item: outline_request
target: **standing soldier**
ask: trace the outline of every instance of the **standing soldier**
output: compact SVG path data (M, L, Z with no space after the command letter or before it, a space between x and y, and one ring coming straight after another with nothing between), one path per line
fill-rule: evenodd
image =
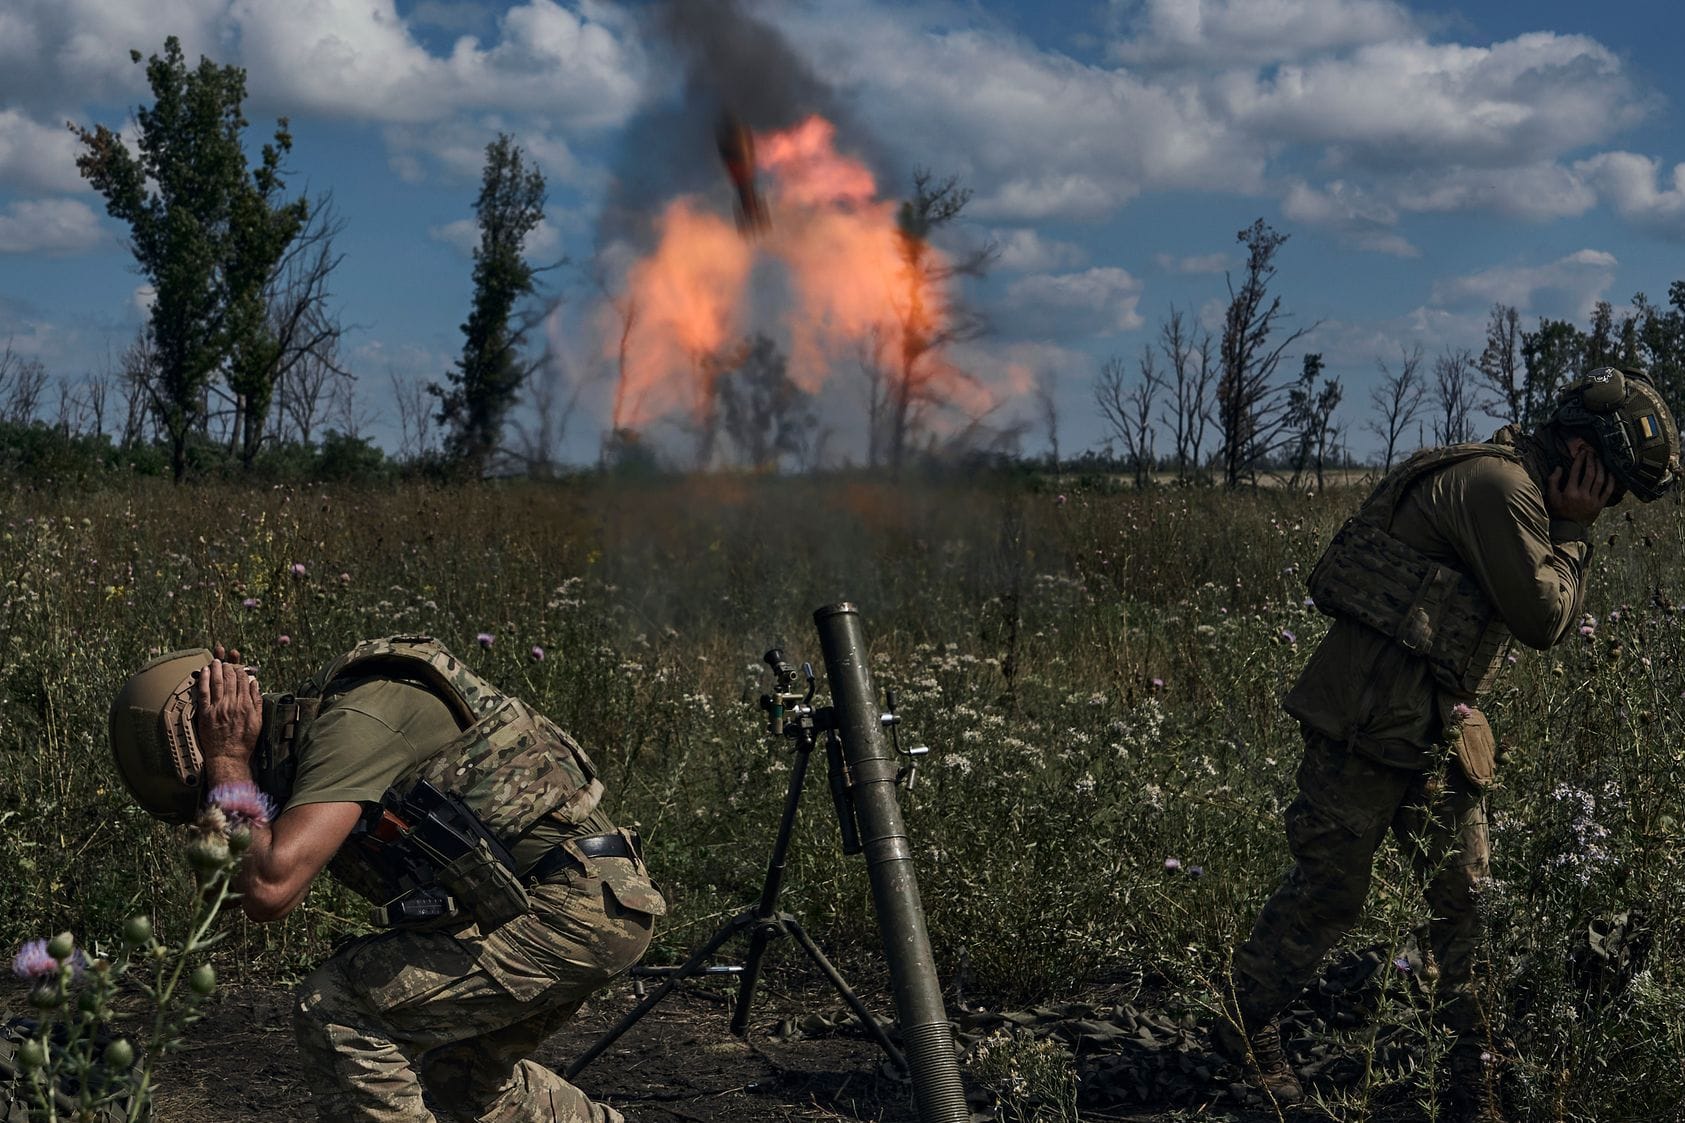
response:
M1646 503L1668 491L1680 471L1680 441L1675 421L1652 383L1639 372L1605 367L1590 372L1562 391L1550 420L1530 434L1506 426L1489 441L1424 450L1385 477L1317 563L1308 583L1317 607L1335 619L1283 703L1301 724L1306 748L1285 822L1293 866L1234 955L1235 1016L1218 1020L1213 1044L1281 1105L1302 1101L1304 1091L1283 1053L1276 1016L1314 977L1321 959L1357 919L1366 898L1374 855L1390 828L1425 884L1433 955L1439 971L1437 1021L1457 1036L1449 1055L1448 1105L1453 1119L1501 1120L1489 1011L1482 1011L1470 986L1479 921L1475 906L1490 860L1483 793L1495 776L1495 738L1475 703L1505 663L1511 638L1544 649L1568 635L1582 612L1591 525L1602 509L1630 492Z
M332 661L296 694L264 694L237 652L194 650L155 659L126 683L111 707L111 738L125 783L148 813L183 823L208 799L250 825L251 840L235 883L245 913L255 921L275 921L294 909L324 866L374 905L373 921L388 930L343 945L300 985L294 1023L318 1115L325 1122L428 1123L434 1108L475 1120L609 1123L623 1118L526 1057L594 992L638 961L666 904L647 878L635 833L617 828L597 807L604 789L590 760L572 738L517 699L496 690L425 636L369 641Z

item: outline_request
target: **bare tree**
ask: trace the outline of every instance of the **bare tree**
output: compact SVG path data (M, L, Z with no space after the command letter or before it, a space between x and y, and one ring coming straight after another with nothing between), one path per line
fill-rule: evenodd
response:
M1059 417L1056 393L1056 373L1050 369L1044 369L1037 376L1034 392L1040 413L1049 441L1052 473L1057 476L1060 470Z
M1343 397L1343 386L1337 377L1324 375L1324 362L1321 353L1308 353L1303 357L1301 375L1288 392L1290 426L1296 443L1290 487L1297 489L1306 471L1314 464L1318 491L1325 487L1324 464L1338 432L1333 423L1333 415Z
M959 275L981 275L999 251L992 243L954 262L944 262L931 251L930 236L958 218L972 195L952 176L939 180L923 169L914 172L912 196L902 203L897 220L897 250L902 261L904 286L901 305L897 309L896 346L887 389L887 461L893 473L899 473L911 442L923 428L926 411L948 405L943 387L951 381L975 381L970 375L942 358L948 345L981 335L985 326L981 317L951 302L940 307L937 300L940 289Z
M531 408L531 419L514 418L516 441L512 454L528 474L547 477L554 475L560 447L579 400L582 386L569 380L560 356L547 351L545 356L528 374L526 384L526 402Z
M1474 440L1472 416L1478 407L1474 383L1475 366L1472 354L1466 349L1446 349L1434 361L1433 405L1434 413L1432 424L1434 441L1438 444L1451 444Z
M1384 470L1390 470L1401 438L1420 412L1428 388L1420 371L1421 347L1417 345L1408 349L1401 348L1401 362L1397 372L1393 372L1384 360L1376 360L1382 380L1371 392L1370 400L1377 414L1364 427L1382 440L1384 453Z
M1173 307L1160 325L1160 347L1169 365L1166 387L1169 391L1168 414L1161 414L1160 421L1169 429L1174 441L1178 479L1186 479L1190 467L1196 470L1200 467L1204 436L1210 420L1210 399L1215 370L1212 360L1212 340L1209 331L1190 332L1185 325L1183 312Z
M307 355L289 368L280 381L276 397L276 406L283 424L277 428L289 427L293 439L304 444L311 444L330 404L341 392L339 387L352 382L352 376L343 367L337 356L338 340L326 345L328 357Z
M430 451L433 426L431 399L426 382L416 379L401 379L395 371L389 368L388 375L397 411L400 429L399 455L404 460L417 461Z
M1292 332L1272 347L1271 340L1280 312L1280 296L1271 297L1267 287L1275 272L1274 257L1288 239L1259 218L1248 228L1238 232L1237 239L1248 247L1248 259L1244 278L1238 289L1228 277L1229 300L1220 347L1220 374L1216 388L1219 449L1225 485L1232 487L1253 478L1258 464L1274 450L1286 422L1286 402L1274 376L1284 351L1311 329L1306 327Z
M162 433L162 422L157 410L158 358L149 333L143 325L121 357L119 371L124 396L124 419L120 442L123 448L133 448L148 436L148 421L152 424L151 437L155 439Z
M1518 311L1513 307L1499 303L1494 305L1489 315L1486 343L1475 364L1484 384L1496 395L1496 401L1481 404L1481 409L1511 424L1519 424L1523 419L1525 394L1521 348L1522 335Z
M1156 354L1150 345L1145 345L1138 363L1138 376L1133 385L1129 384L1126 362L1120 357L1114 355L1103 364L1095 386L1095 402L1115 438L1121 443L1133 468L1137 488L1149 483L1153 462L1154 431L1151 414L1164 379L1157 369Z
M27 424L34 419L47 381L46 369L39 359L26 359L16 353L9 339L0 357L0 421L18 425Z
M719 381L719 397L724 431L748 466L758 471L772 471L786 455L800 462L818 427L810 395L789 377L787 360L771 337L757 333L747 344L740 360Z

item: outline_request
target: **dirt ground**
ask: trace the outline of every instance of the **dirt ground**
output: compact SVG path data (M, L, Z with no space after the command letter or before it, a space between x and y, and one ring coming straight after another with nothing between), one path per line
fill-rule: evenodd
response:
M772 1034L780 1019L813 1007L777 992L758 1001L748 1040L740 1041L728 1032L729 1007L722 989L700 985L675 991L583 1072L576 1082L593 1097L617 1107L634 1123L683 1121L870 1120L882 1123L917 1123L908 1085L887 1072L882 1052L868 1039L841 1035L783 1040ZM291 1040L289 988L231 988L191 1030L188 1044L161 1066L158 1123L237 1123L312 1117L305 1103L310 1082ZM618 1020L636 1001L629 984L600 995L534 1055L538 1061L560 1071Z
M620 1109L632 1123L766 1123L789 1120L870 1121L877 1123L918 1123L909 1085L892 1072L877 1045L864 1035L833 1033L821 1036L778 1034L779 1023L836 1004L829 992L793 994L771 989L758 999L747 1041L730 1035L727 990L699 982L675 991L582 1073L577 1081L590 1095ZM236 1123L313 1118L306 1103L310 1076L301 1066L290 1032L290 992L287 988L227 987L191 1031L187 1044L160 1067L157 1123ZM534 1057L559 1071L617 1021L636 1002L629 983L600 995ZM1165 1120L1163 1112L1113 1114L1084 1110L1081 1118L1097 1122ZM991 1119L986 1096L973 1089L974 1120ZM873 1010L888 1012L884 996L863 996Z

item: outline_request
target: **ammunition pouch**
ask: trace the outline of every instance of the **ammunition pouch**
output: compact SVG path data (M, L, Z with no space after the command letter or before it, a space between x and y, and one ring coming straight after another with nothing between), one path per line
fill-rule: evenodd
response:
M261 789L283 806L291 794L297 769L296 747L301 736L320 709L320 698L302 697L290 694L265 695L263 721L258 744L253 755L254 778Z
M518 876L514 858L459 797L443 793L423 779L401 796L389 791L383 803L366 814L336 858L335 872L354 890L379 904L370 911L371 923L384 927L443 923L470 917L486 933L529 911L530 902ZM349 868L339 869L341 858Z
M1488 689L1502 666L1511 636L1508 627L1499 619L1483 590L1467 574L1435 561L1386 530L1358 516L1347 521L1312 570L1307 585L1316 607L1327 615L1352 619L1394 640L1411 653L1427 661L1437 682L1453 693L1468 698Z
M1455 756L1462 773L1475 787L1483 791L1491 786L1495 779L1496 769L1496 740L1487 718L1480 710L1471 707L1460 720L1456 733Z

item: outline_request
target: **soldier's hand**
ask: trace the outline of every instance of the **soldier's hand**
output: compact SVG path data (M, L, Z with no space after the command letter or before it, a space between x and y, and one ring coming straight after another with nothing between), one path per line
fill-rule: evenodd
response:
M1560 466L1553 471L1547 484L1547 508L1552 516L1571 520L1587 526L1591 525L1616 491L1617 481L1592 448L1582 447L1566 470Z
M262 725L262 693L255 675L238 663L216 658L197 673L194 688L194 729L204 759L225 758L247 761L255 750Z

